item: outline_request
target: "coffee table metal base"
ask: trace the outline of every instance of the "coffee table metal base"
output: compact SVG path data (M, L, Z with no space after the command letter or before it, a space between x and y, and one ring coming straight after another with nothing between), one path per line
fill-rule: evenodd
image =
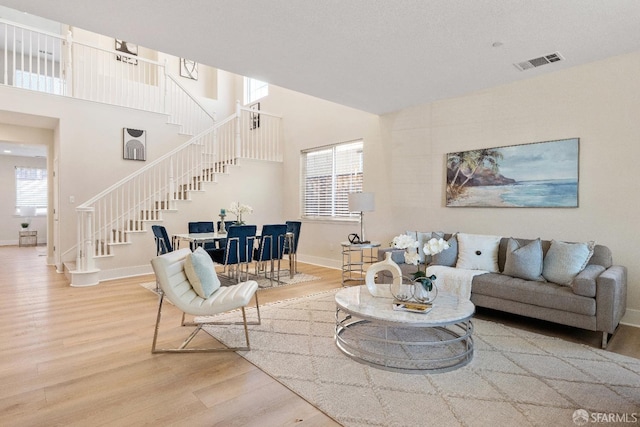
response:
M348 313L338 307L336 311L336 320L335 339L337 347L346 355L357 361L374 367L392 371L412 373L444 372L459 368L472 361L474 348L472 335L473 325L470 318L456 323L427 327L404 326L393 322L376 321L359 318L357 315Z

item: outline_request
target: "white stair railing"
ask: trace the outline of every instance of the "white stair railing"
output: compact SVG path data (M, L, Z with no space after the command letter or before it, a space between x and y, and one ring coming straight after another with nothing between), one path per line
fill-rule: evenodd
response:
M73 40L71 33L65 37L8 21L0 19L0 64L1 69L0 83L17 87L125 107L166 114L170 123L181 125L180 131L185 134L195 135L212 126L215 122L214 116L169 73L166 64L141 57Z
M111 255L114 245L128 243L128 233L145 231L145 222L161 220L161 211L176 209L176 200L188 200L190 191L202 189L203 182L215 181L216 174L225 172L227 166L235 164L238 158L245 158L261 160L282 160L281 127L281 117L261 111L260 128L248 129L248 120L255 111L238 107L239 114L234 114L126 178L115 184L91 199L77 207L78 223L78 236L76 250L76 274L94 268L93 258ZM246 135L247 140L238 141L238 136ZM245 128L254 133L246 132L238 126Z

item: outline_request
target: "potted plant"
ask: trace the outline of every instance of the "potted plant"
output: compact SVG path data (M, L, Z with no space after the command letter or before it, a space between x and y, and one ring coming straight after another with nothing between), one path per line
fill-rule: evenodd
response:
M21 226L23 229L27 229L29 227L29 223L25 222L23 222L22 221Z

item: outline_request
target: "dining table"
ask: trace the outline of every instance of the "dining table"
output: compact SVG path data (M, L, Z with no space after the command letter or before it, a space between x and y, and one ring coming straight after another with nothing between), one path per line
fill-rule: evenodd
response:
M201 246L208 242L218 242L227 238L227 233L211 232L207 232L203 233L180 233L172 235L172 244L175 249L179 249L181 240L189 243L190 248ZM290 278L293 279L295 274L296 265L295 260L295 255L289 254L289 266ZM285 238L288 242L289 247L293 247L293 241L294 237L293 233L287 232ZM260 235L256 235L256 239L260 240Z

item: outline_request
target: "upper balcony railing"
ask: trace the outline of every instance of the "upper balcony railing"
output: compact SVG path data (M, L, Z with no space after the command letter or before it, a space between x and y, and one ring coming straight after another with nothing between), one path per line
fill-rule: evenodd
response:
M66 37L0 19L0 65L2 73L0 83L22 88L142 110L168 114L170 122L180 125L182 133L193 135L211 127L215 121L213 115L172 76L168 73L166 64L118 51L106 49L73 40L71 34Z

